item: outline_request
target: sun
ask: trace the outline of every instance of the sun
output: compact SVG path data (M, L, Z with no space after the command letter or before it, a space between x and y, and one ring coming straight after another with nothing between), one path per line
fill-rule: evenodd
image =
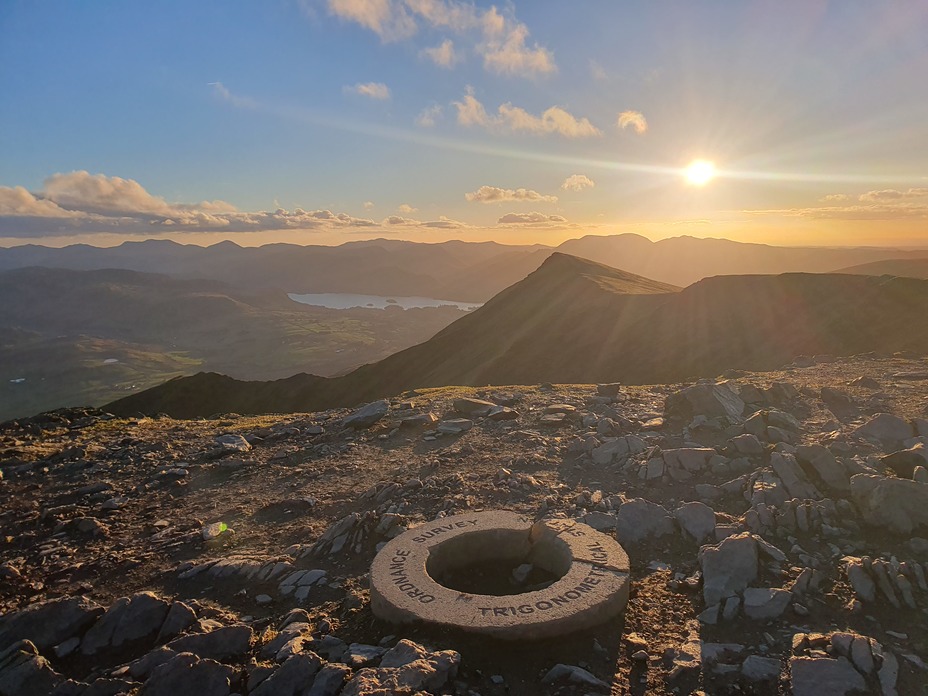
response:
M686 180L690 185L699 186L704 186L710 182L715 176L715 166L713 162L706 160L694 160L685 168L684 173Z

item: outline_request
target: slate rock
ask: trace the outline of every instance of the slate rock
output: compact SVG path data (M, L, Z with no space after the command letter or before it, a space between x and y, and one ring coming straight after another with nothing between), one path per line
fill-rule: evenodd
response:
M918 466L924 467L928 466L928 450L923 443L919 443L908 449L900 450L884 456L879 460L882 467L892 470L897 477L915 480L915 471Z
M658 537L674 533L674 526L673 519L665 508L660 505L638 497L621 505L615 514L616 520L616 535L619 542L623 544L635 544L652 537Z
M35 645L27 640L21 640L0 651L0 696L46 696L66 680L52 669L47 660L39 654Z
M389 402L385 400L380 400L368 404L355 411L343 419L342 426L358 429L365 429L370 427L383 418L389 411Z
M297 654L290 657L268 677L249 692L251 696L306 696L309 692L314 679L323 664L321 659L314 653L309 652L302 654Z
M180 637L168 643L167 647L179 653L189 652L201 658L207 658L219 661L238 657L249 651L254 632L250 626L242 625L233 625L216 629L207 633L192 634Z
M23 610L0 617L0 650L5 648L21 640L28 640L40 650L47 650L74 636L78 635L104 613L104 608L82 597L68 597L35 604Z
M759 620L768 620L776 618L782 615L792 600L792 593L786 590L774 588L745 588L743 595L743 607L745 615L750 619Z
M746 533L731 536L714 546L705 546L700 550L699 561L704 577L703 592L707 606L717 605L721 600L741 592L757 578L759 557L757 544L753 535Z
M861 510L863 519L869 524L902 534L908 535L917 529L928 529L928 484L910 480L864 474L857 474L851 478L851 494Z
M437 429L440 432L447 434L460 434L473 428L474 423L471 419L458 418L456 419L450 419L442 421L438 424Z
M858 673L847 659L843 657L837 659L823 658L793 657L790 663L790 670L793 696L849 696L858 692L866 692L866 684L864 678Z
M775 681L779 678L780 670L780 663L778 659L755 655L751 655L745 659L742 664L741 671L742 675L750 682L770 682Z
M140 690L138 696L178 696L190 694L192 696L229 696L231 680L235 671L230 667L208 659L200 659L195 655L188 653L182 653L156 668Z
M689 502L682 505L674 511L674 516L682 529L698 543L714 534L716 523L714 510L702 502Z
M170 639L179 634L195 623L197 619L196 613L186 604L180 601L176 601L171 604L160 630L157 639L159 642Z
M850 485L848 473L841 464L828 449L821 445L805 445L797 447L796 458L800 464L810 467L824 484L827 489L843 493L850 490Z
M770 458L771 467L780 479L791 497L801 499L820 499L821 495L814 485L808 481L806 475L797 461L795 456L787 453L773 452Z
M239 434L226 434L214 438L217 444L223 452L233 453L236 452L241 453L249 451L253 448L245 437Z
M856 428L853 432L858 436L883 442L900 442L914 436L913 428L908 422L897 416L886 413L878 413L864 424Z
M724 416L734 419L740 419L745 407L745 402L725 384L697 384L670 395L665 399L665 412L668 416L680 418L688 421L698 414L708 417Z
M498 406L492 402L484 400L472 398L460 398L453 401L453 405L454 409L463 415L468 416L475 416L479 417L487 415L490 411Z
M574 685L598 688L608 688L609 685L596 677L588 671L577 666L564 664L557 664L548 671L542 678L542 683L550 683L562 680Z
M105 650L119 647L124 644L140 640L154 638L161 627L169 610L168 603L149 592L140 592L129 598L120 598L109 607L106 612L86 633L81 644L81 652L85 655L93 655Z
M311 688L307 691L307 696L336 696L346 680L351 674L351 669L343 664L332 663L334 664L328 664L316 675Z

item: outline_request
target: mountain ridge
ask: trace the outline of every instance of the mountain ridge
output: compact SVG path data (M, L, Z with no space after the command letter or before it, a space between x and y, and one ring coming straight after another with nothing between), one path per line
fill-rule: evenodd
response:
M117 414L165 412L182 418L231 410L250 413L279 412L348 406L412 389L456 385L622 382L632 384L671 382L716 375L727 369L774 369L790 362L799 354L846 355L870 351L928 351L928 328L920 318L928 314L928 280L829 274L801 274L722 276L704 279L683 290L593 262L557 253L526 278L500 293L479 309L453 323L428 340L334 379L299 374L272 386L221 381L222 398L215 397L219 377L197 375L107 404Z

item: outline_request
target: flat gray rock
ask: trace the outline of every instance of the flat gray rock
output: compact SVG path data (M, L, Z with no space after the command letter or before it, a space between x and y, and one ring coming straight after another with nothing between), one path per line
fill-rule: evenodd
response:
M745 402L726 385L722 384L697 384L668 396L665 402L665 411L668 416L689 420L698 415L709 417L725 416L734 419L740 419L745 407Z
M616 513L616 534L619 541L625 544L634 544L653 537L658 537L675 533L673 519L664 507L655 503L637 497L621 505Z
M389 402L385 400L380 400L368 404L350 414L342 420L343 426L358 429L366 429L373 425L383 418L389 411Z
M837 659L823 658L793 657L790 663L790 667L793 696L849 696L858 692L866 692L866 682L846 658L841 657Z
M700 552L699 560L704 576L703 593L707 606L717 605L721 600L741 592L758 577L758 546L753 536L749 532L729 537L716 546L703 547Z
M674 511L674 516L682 529L698 543L714 534L716 523L714 510L702 502L689 502L682 505Z

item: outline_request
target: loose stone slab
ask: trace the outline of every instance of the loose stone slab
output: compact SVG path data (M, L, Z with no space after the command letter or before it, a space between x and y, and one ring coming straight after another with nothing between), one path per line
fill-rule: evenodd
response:
M387 543L374 559L371 572L371 606L376 616L395 623L428 622L505 639L533 639L556 636L601 623L624 611L629 595L629 558L614 539L574 520L548 520L535 523L531 518L506 510L449 516L410 530ZM529 563L559 578L546 588L513 595L472 594L445 587L434 579L447 570L490 561Z

